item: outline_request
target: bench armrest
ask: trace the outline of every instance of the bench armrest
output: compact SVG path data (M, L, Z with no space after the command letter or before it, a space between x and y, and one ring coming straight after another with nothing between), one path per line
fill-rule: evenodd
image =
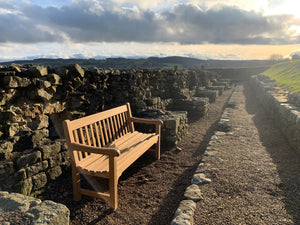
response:
M140 118L132 117L130 118L132 122L137 123L153 124L158 125L162 125L163 123L163 121L158 119L148 119Z
M101 154L112 156L119 156L121 154L119 150L115 148L99 147L90 146L76 143L71 143L70 146L71 149L74 150L86 152L90 153Z

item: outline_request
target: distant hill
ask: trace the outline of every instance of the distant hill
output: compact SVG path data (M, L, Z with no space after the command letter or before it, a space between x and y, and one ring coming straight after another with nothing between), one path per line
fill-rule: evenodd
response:
M193 69L199 69L204 67L205 69L214 68L234 68L253 67L264 66L269 64L269 60L205 60L193 58L174 56L170 57L166 57L162 58L157 57L141 58L137 59L121 58L94 59L64 59L58 58L56 59L40 58L32 60L19 60L7 62L0 63L0 65L10 65L11 63L22 64L30 64L52 66L60 66L72 64L78 64L82 66L93 67L109 68L118 69L128 69L132 68L141 69L168 68L174 68L175 65L180 69L184 68Z
M277 84L281 87L290 91L291 93L300 92L300 60L292 60L294 61L289 61L276 64L272 66L267 70L261 73L275 80Z

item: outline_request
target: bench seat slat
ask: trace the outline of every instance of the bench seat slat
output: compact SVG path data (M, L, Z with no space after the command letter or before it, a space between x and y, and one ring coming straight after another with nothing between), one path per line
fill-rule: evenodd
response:
M81 168L87 167L93 164L98 162L98 160L99 162L102 157L104 161L107 157L108 156L97 154L91 154L91 155L85 158L79 162L79 167L83 167Z
M155 136L157 134L149 134L139 133L133 137L128 137L130 138L125 141L121 142L118 144L116 146L117 149L120 149L121 153L124 151L130 150L130 148L134 147L142 143L142 142L147 140Z
M118 160L119 164L118 165L118 176L122 176L120 175L135 161L142 155L147 151L141 151L141 149L148 149L157 142L158 136L154 136L154 137L150 139L131 149L120 156L120 160Z
M138 158L148 149L157 142L158 135L154 134L147 134L135 132L130 135L125 135L128 137L126 139L124 138L119 146L123 146L125 148L119 150L121 151L121 155L117 157L118 173L119 177L125 169L126 169ZM86 174L90 174L101 177L108 177L109 165L108 161L108 157L100 154L91 154L91 155L79 162L78 168L82 173ZM145 149L145 151L141 151L141 149ZM130 140L127 143L126 140Z
M123 143L128 141L138 135L139 135L139 132L136 131L132 133L129 133L121 138L119 138L107 146L113 147L116 147Z

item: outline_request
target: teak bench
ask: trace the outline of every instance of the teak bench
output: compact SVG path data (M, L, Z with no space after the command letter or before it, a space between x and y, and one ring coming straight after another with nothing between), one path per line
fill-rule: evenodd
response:
M118 206L118 201L117 186L119 178L124 171L146 151L154 151L157 159L160 159L160 137L162 121L160 120L143 119L132 117L131 111L129 103L125 105L118 107L81 118L71 121L66 119L63 123L64 130L68 151L70 154L72 167L73 195L75 201L79 201L82 194L107 200L112 205L115 210ZM80 174L105 178L109 178L109 188L108 192L97 191L81 188L80 183ZM142 133L134 130L134 123L139 123L154 124L156 127L156 133ZM155 144L155 150L149 149Z

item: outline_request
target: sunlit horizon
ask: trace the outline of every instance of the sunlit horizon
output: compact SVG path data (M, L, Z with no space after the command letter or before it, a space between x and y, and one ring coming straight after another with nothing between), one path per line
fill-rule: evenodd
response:
M33 58L105 58L116 57L145 58L153 56L161 57L172 56L180 56L204 59L237 60L267 60L274 54L280 55L284 58L288 58L295 53L300 53L300 2L293 0L274 1L268 0L257 1L231 0L226 1L214 0L207 1L199 0L158 0L148 1L126 0L85 0L81 1L77 0L47 0L43 1L33 0L12 0L6 1L0 0L0 26L2 31L0 35L0 61L8 61Z

